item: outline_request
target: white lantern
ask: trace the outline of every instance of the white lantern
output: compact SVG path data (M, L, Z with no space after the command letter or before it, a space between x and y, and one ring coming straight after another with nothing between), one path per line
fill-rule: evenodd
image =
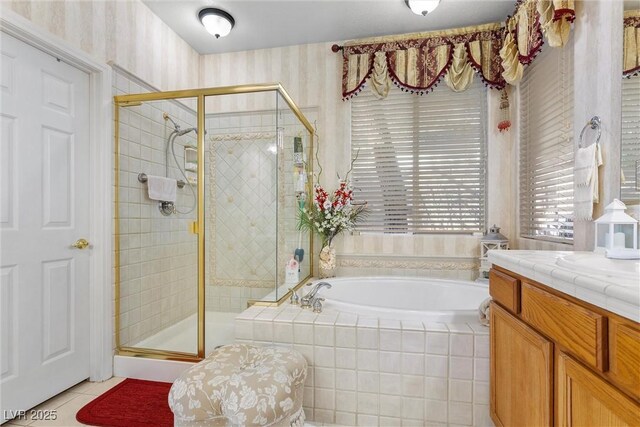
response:
M486 235L484 235L480 241L481 247L480 267L479 272L482 278L488 279L491 266L488 260L488 256L487 252L490 250L509 250L509 243L507 238L500 233L500 228L494 224Z
M599 218L595 220L595 237L594 252L605 253L608 258L637 259L640 255L638 248L638 221L625 213L626 205L616 198L612 203L605 207L605 213Z

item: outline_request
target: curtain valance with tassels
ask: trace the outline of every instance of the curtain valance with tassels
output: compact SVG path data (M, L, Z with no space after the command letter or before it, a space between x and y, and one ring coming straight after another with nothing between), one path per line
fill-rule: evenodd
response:
M624 18L624 37L623 44L624 48L623 53L623 73L624 77L630 77L633 75L640 74L640 10L631 10L629 11L625 11Z
M404 90L416 93L423 93L431 89L444 77L448 85L455 91L465 90L471 83L474 70L479 73L486 84L493 87L502 88L505 83L500 74L499 54L502 30L500 24L490 24L479 27L472 27L429 33L421 33L398 37L371 39L364 43L346 44L343 49L343 97L348 98L358 93L368 79L375 93L385 98L392 82Z
M525 0L518 4L514 16L507 19L506 24L495 23L449 30L361 40L348 43L343 47L343 69L342 92L344 100L355 96L368 81L374 93L381 98L386 97L392 82L405 91L420 94L428 92L444 78L448 87L455 91L463 91L471 85L475 71L490 88L502 89L508 84L516 84L522 77L524 66L532 61L539 51L543 43L543 34L550 46L562 46L566 43L574 17L574 0Z

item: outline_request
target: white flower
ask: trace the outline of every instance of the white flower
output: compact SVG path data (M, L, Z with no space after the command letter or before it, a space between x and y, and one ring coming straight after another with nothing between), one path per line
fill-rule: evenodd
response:
M187 385L184 381L180 380L178 380L174 383L173 388L173 392L172 394L175 399L179 399L183 397L185 394L187 390Z
M257 402L257 396L255 391L251 390L247 392L244 390L242 391L246 393L241 397L240 404L240 408L246 409L251 408L255 406Z
M283 401L280 402L280 406L284 412L286 412L290 411L293 407L293 400L289 397Z
M273 380L276 382L280 383L284 383L288 382L288 376L283 372L279 370L275 372L274 371Z
M327 209L331 208L331 202L328 200L326 200L323 205L324 210L325 209Z

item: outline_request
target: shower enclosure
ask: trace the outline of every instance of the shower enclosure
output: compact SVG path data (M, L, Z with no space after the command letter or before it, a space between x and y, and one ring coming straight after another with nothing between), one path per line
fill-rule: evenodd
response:
M279 304L289 296L291 288L297 288L310 278L313 270L312 234L298 232L298 212L308 200L311 187L314 130L312 126L280 84L266 84L179 91L121 94L114 97L116 134L115 208L116 344L118 354L184 360L200 359L216 347L233 341L233 318L250 304Z

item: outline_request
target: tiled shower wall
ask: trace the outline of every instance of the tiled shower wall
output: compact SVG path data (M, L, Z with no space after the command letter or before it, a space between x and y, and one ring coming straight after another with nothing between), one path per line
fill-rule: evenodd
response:
M292 163L293 137L299 133L301 126L293 114L282 114L277 122L275 110L245 113L218 114L207 118L206 156L207 172L206 208L207 214L207 273L206 304L207 310L232 312L239 312L247 308L247 300L263 298L274 291L276 276L279 283L284 283L284 264L292 255L298 244L296 208ZM284 129L285 149L278 155L276 148L276 123ZM308 234L303 234L302 246L308 248ZM306 267L308 272L309 259L305 259Z
M227 114L218 114L207 118L206 157L207 188L206 211L207 272L206 303L207 310L231 312L239 312L246 308L247 300L262 298L274 289L275 268L276 216L276 154L272 151L275 146L275 116L267 112L240 116Z
M150 200L147 195L147 186L138 181L138 173L165 176L165 151L167 138L173 129L173 125L164 121L162 115L165 111L184 128L193 127L196 123L195 111L175 101L158 101L120 109L119 125L120 137L120 190L119 194L120 242L120 345L133 346L140 341L196 312L197 304L197 237L188 232L188 224L196 219L196 211L164 217L158 209L158 202ZM124 94L149 92L154 90L122 70L114 68L113 94ZM177 208L184 212L191 209L194 199L188 185L177 191L178 197ZM183 179L169 153L169 176L178 179ZM177 144L196 144L195 132L177 138ZM176 156L183 165L183 150L181 145L176 144Z

